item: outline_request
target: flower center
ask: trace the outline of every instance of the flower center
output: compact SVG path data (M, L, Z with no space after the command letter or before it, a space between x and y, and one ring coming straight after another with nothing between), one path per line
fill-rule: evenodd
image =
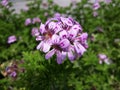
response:
M54 47L54 48L60 51L62 51L61 47L58 45L56 44L52 46Z
M48 39L52 37L52 33L51 32L47 32L46 34L45 32L45 38Z

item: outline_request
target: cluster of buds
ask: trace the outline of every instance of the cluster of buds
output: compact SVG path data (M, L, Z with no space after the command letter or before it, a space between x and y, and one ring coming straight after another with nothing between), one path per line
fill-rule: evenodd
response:
M98 54L99 62L101 65L103 62L109 65L111 62L111 60L104 54Z
M1 73L5 76L12 77L14 79L16 79L18 74L18 73L22 73L26 70L24 68L20 67L20 64L23 64L25 62L22 60L18 61L11 61L6 67L6 69Z
M31 18L27 18L25 21L25 25L27 26L31 24L40 23L42 21L37 17L36 17L32 19Z
M23 72L22 73L26 70L25 69L20 67L19 65L24 63L24 61L22 60L20 61L13 61L10 66L7 67L5 71L6 71L8 77L9 76L13 78L16 78L18 74L19 73Z
M39 29L35 29L35 27L32 31L32 35L36 37L36 41L38 41L40 42L38 46L37 45L37 50L44 51L42 52L46 53L45 57L46 59L50 59L53 55L56 55L56 60L58 64L60 64L64 61L67 56L68 58L71 62L82 56L88 47L87 40L88 34L83 32L82 29L81 25L73 19L71 17L67 18L63 17L58 16L60 17L55 17L48 20L44 25L42 22Z

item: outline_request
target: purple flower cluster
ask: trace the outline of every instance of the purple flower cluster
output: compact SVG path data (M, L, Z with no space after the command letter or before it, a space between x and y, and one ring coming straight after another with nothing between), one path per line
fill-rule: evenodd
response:
M34 35L32 36L36 36L36 41L40 41L39 46L38 44L37 49L44 52L45 53L46 53L45 57L46 59L50 59L53 55L56 55L56 60L58 64L61 64L66 58L67 56L68 58L71 62L78 58L82 56L88 47L87 40L88 34L83 32L82 33L82 28L80 24L71 18L69 17L70 18L60 17L54 17L56 18L52 18L48 20L45 24L41 23L39 30L37 29L32 30L32 31Z
M104 61L104 63L109 64L111 63L111 60L104 54L98 54L99 62L101 65Z
M27 26L31 24L40 23L42 21L37 17L36 17L32 19L31 18L27 18L25 21L25 25Z
M9 76L15 79L16 79L17 76L19 72L24 72L24 68L18 67L20 66L18 65L23 63L22 59L21 61L14 61L10 63L12 64L8 66L5 71L7 76Z
M2 0L1 3L2 6L7 7L8 3L8 0Z
M11 35L13 36L9 36L8 39L7 43L10 44L15 42L16 40L17 42L17 39L15 35Z
M97 0L96 0L94 4L93 2L93 15L94 17L98 16L98 12L97 11L100 7L99 1Z

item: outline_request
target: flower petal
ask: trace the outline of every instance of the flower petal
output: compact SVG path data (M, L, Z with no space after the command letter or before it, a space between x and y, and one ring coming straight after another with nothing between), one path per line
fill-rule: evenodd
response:
M44 43L43 49L43 53L44 51L45 53L49 51L51 47L52 46L48 43Z
M59 34L61 38L67 38L67 32L64 30L59 33Z
M73 24L71 20L67 18L65 23L69 26L72 26Z
M72 26L71 30L72 28L72 30L76 30L81 32L82 31L82 27L79 25L76 25Z
M66 23L67 18L61 17L60 18L63 24L67 24Z
M41 35L42 34L46 32L45 27L45 25L41 23L40 28Z
M62 64L63 59L62 61L62 55L60 51L58 51L57 54L57 62L58 64Z
M32 33L31 31L32 36L38 36L39 34L38 28L34 27L33 29L32 27Z
M36 39L36 41L41 41L42 40L42 36L37 36Z
M110 62L109 58L106 58L104 61L105 63L109 65L110 63L111 65L111 60Z
M39 49L42 50L44 43L42 40L37 46L38 47L36 47L38 51Z
M52 50L48 52L45 56L46 59L48 59L52 57L55 53L55 50L53 48Z
M60 42L60 47L62 48L66 48L70 45L70 41L67 39L62 39Z
M51 29L55 29L56 25L56 23L55 22L51 22L48 24L48 28Z
M54 34L52 37L52 43L54 44L58 44L60 40L60 37L58 35Z
M78 55L83 55L83 53L87 50L79 43L75 42L74 45L76 51Z
M60 57L62 57L62 61L65 60L67 52L66 54L66 52L62 52L62 56Z
M69 32L68 30L69 35L69 39L73 39L77 36L77 32L79 31L75 30L72 30L72 28Z
M71 61L75 60L76 57L75 52L73 47L70 47L70 49L68 53L68 57L70 61Z
M102 60L104 60L108 57L104 54L98 54L99 59Z

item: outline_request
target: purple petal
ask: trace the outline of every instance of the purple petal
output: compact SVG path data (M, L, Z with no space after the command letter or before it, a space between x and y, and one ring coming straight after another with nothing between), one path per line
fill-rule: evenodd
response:
M34 27L36 28L32 28L32 33L31 31L32 36L38 36L39 34L38 28Z
M63 24L64 23L65 24L66 23L66 19L68 18L61 17L60 18Z
M55 13L54 15L55 19L56 17L60 17L62 15L59 13Z
M101 60L99 60L99 64L102 64L104 62Z
M17 39L15 35L10 36L8 38L8 42L7 40L8 44L14 43L13 42L17 41Z
M32 22L30 18L27 18L25 21L25 25L27 26L32 23Z
M96 1L93 5L93 9L96 10L100 8L100 4L97 2Z
M106 3L108 4L112 2L112 0L105 0L105 4Z
M58 51L57 54L57 62L58 64L62 64L63 58L62 60L62 55L60 51Z
M61 38L67 38L67 32L64 30L59 33L59 34Z
M38 17L34 17L36 18L33 18L33 23L32 21L33 24L38 23L42 22L41 21Z
M55 29L56 25L56 23L55 22L51 22L48 24L48 28L51 29Z
M58 44L60 41L60 37L57 35L55 33L52 37L52 43L54 44Z
M8 0L2 0L1 3L2 5L6 7L8 4Z
M45 27L45 25L41 23L40 28L41 35L42 34L46 32Z
M45 56L46 59L48 59L52 57L55 53L55 50L53 48L52 50L48 52Z
M70 61L76 60L75 59L76 54L75 56L74 54L75 52L73 48L71 47L68 53L68 57Z
M62 51L62 55L61 53L62 57L62 60L65 60L66 56L67 53Z
M88 34L86 33L82 33L80 37L80 41L83 43L87 40L88 36Z
M38 51L39 49L42 50L44 43L45 42L41 41L36 48L37 48Z
M98 56L100 60L103 60L107 58L108 57L104 54L99 54Z
M62 23L60 22L59 21L56 25L55 29L54 30L55 33L57 33L61 31L62 30L61 26L62 28Z
M17 73L15 71L11 73L10 76L12 77L16 77L17 75Z
M70 41L67 39L62 39L60 42L60 47L62 48L66 48L70 45Z
M42 40L42 36L37 36L36 39L36 41L41 41Z
M72 26L71 30L72 28L72 30L76 30L81 32L82 31L82 27L79 25L76 25Z
M69 26L73 26L73 24L71 20L67 18L65 23Z
M49 51L51 47L52 46L48 43L44 43L43 49L43 53L44 51L45 53Z
M109 65L111 63L109 59L107 57L104 61L105 63Z
M80 43L76 42L74 44L75 49L77 53L77 54L82 55L83 55L83 54L86 50Z
M98 16L98 12L96 11L94 11L93 14L94 17Z
M69 32L68 30L69 35L69 39L74 39L77 35L78 31L76 30L72 30L72 28Z

